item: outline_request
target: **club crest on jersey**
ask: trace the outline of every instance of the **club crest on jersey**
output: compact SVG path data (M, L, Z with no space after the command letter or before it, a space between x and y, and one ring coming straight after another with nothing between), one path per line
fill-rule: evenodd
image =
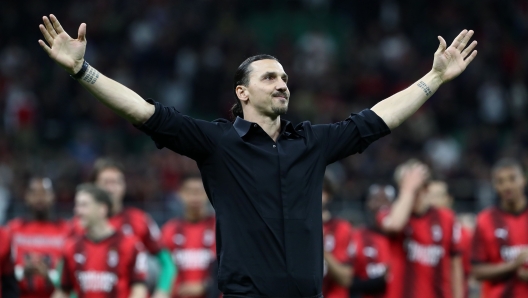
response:
M127 224L123 224L121 229L124 234L127 235L131 235L133 234L133 230L131 226L132 225Z
M112 267L116 267L119 261L119 255L117 251L113 249L111 250L109 250L107 257L107 262L108 266Z
M508 231L506 229L502 228L496 228L494 232L495 237L500 238L504 240L507 239L508 235Z
M368 246L363 249L363 254L368 257L371 258L376 258L378 253L377 249L373 247L369 246Z
M175 244L180 246L184 244L186 239L185 240L185 236L181 234L177 234L173 236L173 241Z
M431 227L431 229L432 237L433 241L437 242L441 240L443 236L442 228L438 225L436 224Z
M202 242L204 246L211 246L214 242L215 236L214 231L208 229L204 231L203 238Z
M328 235L324 237L324 247L325 251L333 251L335 246L335 240L334 235Z
M81 255L83 254L77 253L76 252L73 257L76 263L80 264L84 264L86 260L85 256Z

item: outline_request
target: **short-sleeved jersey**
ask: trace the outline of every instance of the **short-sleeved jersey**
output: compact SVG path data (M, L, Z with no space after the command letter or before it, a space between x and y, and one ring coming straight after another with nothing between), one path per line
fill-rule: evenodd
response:
M354 231L353 236L354 250L354 260L353 265L355 277L356 276L361 279L373 279L378 278L386 274L390 261L390 257L389 242L385 236L371 229L364 228ZM385 292L372 295L363 294L362 297L367 298L383 298L386 294Z
M391 252L391 260L390 275L387 292L388 298L417 298L421 297L440 298L452 298L451 271L451 257L460 253L460 225L456 223L454 213L446 209L438 209L432 207L423 215L411 215L407 224L401 233L390 235L389 240ZM381 210L377 218L380 224L388 213L388 210Z
M135 235L143 244L148 252L153 255L157 254L161 250L160 239L161 234L158 226L147 213L139 209L131 207L126 207L119 213L114 215L109 219L109 223L116 229L120 230L127 235ZM73 230L73 234L80 235L84 234L83 228L81 227L76 218L72 219Z
M463 269L464 277L464 297L469 297L469 279L471 268L471 254L472 232L469 228L463 227L461 229L461 236L460 245L462 260Z
M352 259L353 255L352 246L352 226L347 221L339 219L333 218L323 223L323 240L324 250L331 253L332 255L338 262L352 266ZM325 261L323 284L323 296L326 298L348 298L349 294L348 288L341 286L329 276L327 266Z
M528 225L528 209L518 214L514 214L506 212L496 207L492 207L482 211L477 218L477 223L473 238L472 249L472 262L477 263L481 263L498 264L513 261L523 249L528 249L528 235L527 231ZM509 278L498 281L485 281L488 285L488 298L503 297L528 297L528 283L520 281L514 273Z
M215 239L215 221L214 217L208 217L197 222L191 222L181 219L175 219L168 222L162 227L162 240L163 246L170 250L174 262L178 269L178 275L173 288L173 293L172 297L176 298L179 287L182 283L191 282L204 282L210 278L212 264L216 258Z
M61 253L66 239L70 231L70 226L67 221L62 220L38 221L27 220L19 218L13 220L8 223L8 229L12 238L12 253L15 264L15 275L18 281L21 298L41 298L50 297L54 291L54 287L50 280L50 278L56 278L57 271L56 270L61 257ZM41 262L45 263L49 269L49 278L44 277L40 275L28 275L23 271L28 262Z
M11 255L10 244L10 238L8 232L0 228L0 298L10 298L8 297L2 297L2 290L1 277L13 274L13 269L14 271L13 264Z
M67 240L63 253L63 265L61 277L61 289L68 292L74 290L80 297L89 298L129 298L131 287L136 283L145 283L148 269L147 255L141 242L134 235L124 235L121 231L116 231L110 236L96 243L85 236L76 236Z

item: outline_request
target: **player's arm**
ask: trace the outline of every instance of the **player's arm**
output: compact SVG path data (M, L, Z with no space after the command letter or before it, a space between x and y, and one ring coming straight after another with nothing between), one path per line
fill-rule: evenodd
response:
M161 297L162 294L170 295L174 282L177 272L176 266L172 260L169 250L163 249L156 254L156 257L160 266L160 274L157 286L157 292L162 292L153 297Z
M462 73L475 57L478 51L472 51L478 43L475 41L465 48L473 34L473 31L463 30L459 35L447 49L445 40L439 36L440 45L434 56L434 60L432 70L413 85L402 91L376 104L371 110L375 112L387 125L392 130L398 126L422 106L437 90L441 85L455 78Z
M401 232L409 220L412 211L415 198L417 193L427 178L427 169L422 165L418 165L406 169L400 183L400 191L398 197L392 206L388 215L384 217L380 224L383 231L387 233L397 233Z
M456 255L451 258L451 278L452 282L451 282L453 294L453 298L463 298L464 296L464 284L463 286L464 281L465 281L463 272L462 259L461 255Z
M135 125L144 124L154 113L155 108L136 93L123 85L102 75L94 68L90 66L86 69L85 75L78 82L91 93L101 102L110 108L119 115ZM43 17L44 25L38 25L46 41L39 40L40 45L52 59L62 67L70 74L75 74L79 72L83 66L86 47L87 42L86 37L86 24L81 24L78 31L78 39L71 38L64 30L57 19L54 15L50 15L50 19Z
M471 272L474 277L478 280L500 280L509 276L516 272L524 263L528 257L528 250L523 250L516 259L510 262L498 263L476 263L472 264L472 268Z
M330 252L324 251L324 258L327 264L328 268L328 273L331 278L340 285L345 287L349 287L352 283L353 275L353 270L352 266L345 264L340 263Z
M147 286L143 283L136 283L132 285L130 294L129 298L146 298L148 295L148 291Z

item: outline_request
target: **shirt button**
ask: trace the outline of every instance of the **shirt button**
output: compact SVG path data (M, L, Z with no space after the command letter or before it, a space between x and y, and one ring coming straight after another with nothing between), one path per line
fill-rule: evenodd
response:
M255 127L257 127L257 124L252 125Z
M276 145L273 145L273 148L276 148Z

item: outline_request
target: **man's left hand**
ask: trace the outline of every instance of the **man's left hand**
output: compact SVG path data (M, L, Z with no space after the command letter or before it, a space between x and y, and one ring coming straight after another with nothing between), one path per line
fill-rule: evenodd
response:
M477 55L477 51L473 49L477 46L477 41L473 41L468 47L467 44L475 32L472 30L463 30L455 39L451 45L447 48L446 41L440 36L438 36L440 43L439 47L434 56L434 59L432 71L437 74L443 83L447 82L455 78L462 73Z

